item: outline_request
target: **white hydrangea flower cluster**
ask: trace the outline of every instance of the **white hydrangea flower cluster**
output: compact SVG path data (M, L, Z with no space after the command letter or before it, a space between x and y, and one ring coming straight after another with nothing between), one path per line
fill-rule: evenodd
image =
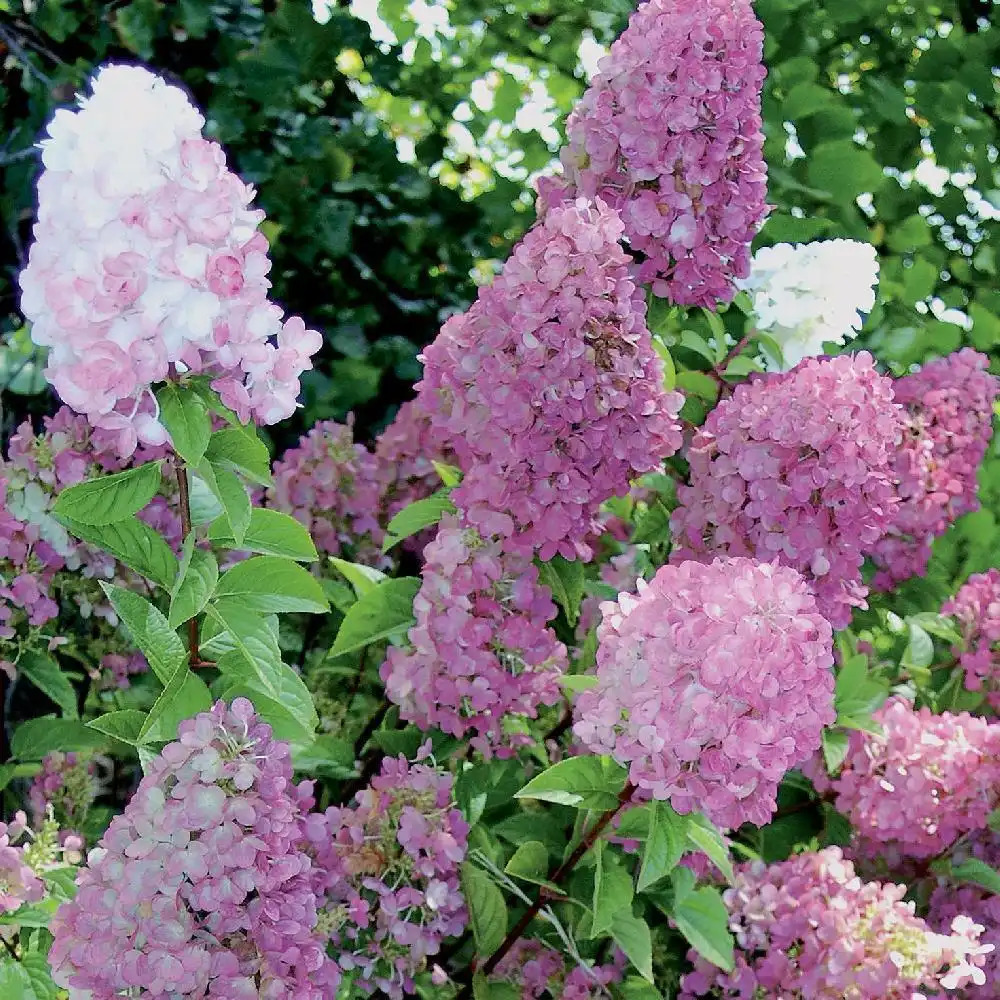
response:
M788 370L805 358L823 354L823 343L843 344L855 337L863 325L863 318L874 306L879 267L875 247L845 238L797 245L784 243L760 249L754 256L749 277L738 282L739 287L751 296L757 331L773 339L781 347L784 364L779 367L776 359L768 358L771 370Z

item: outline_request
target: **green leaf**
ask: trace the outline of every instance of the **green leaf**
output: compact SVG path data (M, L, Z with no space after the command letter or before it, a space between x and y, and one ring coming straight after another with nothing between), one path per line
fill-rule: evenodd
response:
M676 893L672 912L672 916L678 929L701 956L724 971L732 971L734 967L734 939L728 928L729 915L719 891L715 887L704 886L684 893Z
M516 794L515 798L536 799L583 809L609 810L618 806L618 797L625 785L628 772L609 757L587 755L566 759L555 764L533 778Z
M668 875L681 859L687 840L687 818L679 816L666 802L655 801L650 804L649 828L642 855L642 861L637 883L637 889L640 893Z
M258 485L269 486L273 482L271 473L270 456L266 445L258 438L254 429L249 427L229 427L212 433L205 455L211 463L216 466L237 470Z
M604 842L600 842L595 852L596 861L592 905L592 923L590 937L599 937L611 928L614 917L624 911L630 912L633 895L633 887L632 878L616 855L608 849Z
M169 381L155 393L160 409L160 419L169 433L174 450L190 466L197 466L205 454L211 435L211 424L207 405L194 390Z
M386 536L381 549L384 554L400 542L439 522L442 516L447 513L454 513L456 509L450 498L450 488L445 488L425 498L413 502L402 509L390 520L386 530Z
M680 338L680 346L692 351L704 358L711 364L715 364L716 360L716 352L704 337L695 331L688 329L682 331Z
M77 537L106 551L124 564L165 589L170 589L176 577L178 568L177 558L161 535L144 522L136 518L132 518L104 526L85 525L68 517L61 516L57 519Z
M114 585L102 583L102 588L122 621L127 627L135 643L146 657L153 671L162 684L167 685L174 675L179 665L187 660L188 653L183 643L162 613L148 601L136 593Z
M584 592L584 571L582 563L578 561L569 561L558 555L546 562L539 563L539 582L551 590L554 599L564 610L568 624L573 628L578 620L580 606Z
M207 457L198 466L198 474L209 488L223 508L223 515L228 523L229 533L233 538L236 547L241 547L249 527L252 515L252 505L245 486L237 474L230 469L221 465L215 465Z
M161 481L161 461L155 461L115 474L91 479L65 489L59 493L52 509L54 514L80 524L97 527L105 526L131 518L146 506L155 494Z
M489 956L498 948L506 935L508 919L507 909L502 893L486 873L470 862L464 862L461 871L461 887L468 909L477 951L480 956Z
M137 748L142 741L142 731L146 717L146 713L134 710L123 710L104 714L88 723L88 727Z
M835 708L838 714L838 723L842 725L848 724L844 719L857 719L868 716L884 702L888 693L888 683L869 674L867 657L862 653L846 659L837 675L835 691Z
M462 479L461 471L458 467L442 462L436 460L432 460L432 464L434 468L445 487L452 488L459 485Z
M539 841L531 840L520 845L510 859L505 867L506 873L526 881L541 885L552 885L547 880L549 865L548 851L544 844Z
M707 818L700 814L693 813L688 815L686 832L688 841L695 849L703 851L724 875L727 880L731 883L735 877L728 847L722 834Z
M882 165L867 151L861 148L849 138L821 143L812 150L806 162L809 183L819 189L827 192L839 201L849 203L862 193L877 191L885 181Z
M238 599L245 608L266 613L293 612L326 613L329 609L329 604L318 581L305 569L292 560L271 556L256 556L239 563L221 576L215 590L215 598L229 597Z
M849 746L849 735L841 730L831 730L827 729L822 731L822 746L825 764L828 774L833 775L838 771L847 754Z
M678 372L677 377L677 384L680 389L698 396L711 404L715 404L719 391L719 383L704 372L690 370Z
M670 538L670 513L664 504L656 499L637 521L632 539L632 544L654 543L664 542Z
M309 742L318 724L314 703L300 676L282 661L277 636L266 617L233 599L223 599L209 604L206 610L207 618L222 630L204 641L205 655L215 656L218 670L242 693L250 698L269 724L277 723L283 732L294 731L294 741ZM261 699L267 699L266 709Z
M901 664L905 669L925 669L932 664L934 657L933 641L925 629L911 619L907 619L907 625L909 636L909 640L902 657Z
M49 753L56 751L64 752L85 750L104 746L105 742L80 721L46 716L28 720L20 724L11 737L11 754L22 761L40 760Z
M1000 894L1000 872L976 858L968 858L960 863L951 865L951 874L963 882L969 882L982 887L995 894Z
M374 589L359 599L346 613L329 655L337 656L354 651L409 628L415 622L411 605L422 583L418 578L403 577L385 580Z
M347 580L352 586L358 598L375 589L379 583L386 579L386 575L381 571L364 565L351 562L335 557L330 557L330 561Z
M16 665L19 675L26 677L58 706L68 718L78 718L77 701L77 694L71 683L54 660L42 654L26 650L18 659Z
M246 697L252 702L259 717L270 726L276 739L290 743L294 751L307 748L313 743L319 722L311 694L299 675L288 665L282 663L277 680L281 690L279 699L272 697L250 678L228 685L220 696L228 702L237 697ZM340 773L336 777L354 776L353 768L347 775ZM227 669L227 676L232 678L233 672Z
M54 999L58 994L53 985L53 992L49 994L39 994L35 990L27 970L21 963L11 958L3 957L0 961L0 995L6 1000L49 1000L50 995Z
M180 722L212 707L212 696L206 684L194 674L186 662L182 661L148 713L139 732L139 740L145 742L168 742L174 739Z
M228 549L238 548L250 552L287 558L309 563L319 557L308 531L299 521L287 514L267 508L253 507L251 513L250 521L242 540L238 545L231 532L228 517L223 516L214 521L209 530L209 540L215 544Z
M652 946L650 929L646 921L635 916L631 911L623 909L615 914L611 923L611 936L643 978L649 983L653 983L654 979L652 964ZM651 994L642 993L643 1000L649 1000L650 996L658 996L655 991ZM641 996L629 993L628 996Z
M199 614L207 603L215 588L219 578L218 565L214 555L209 551L193 547L182 562L176 583L172 590L168 619L169 627L175 628ZM189 538L193 542L193 534Z
M590 674L577 674L575 675L564 675L559 678L558 682L563 691L570 694L574 694L597 687L599 680L596 675Z

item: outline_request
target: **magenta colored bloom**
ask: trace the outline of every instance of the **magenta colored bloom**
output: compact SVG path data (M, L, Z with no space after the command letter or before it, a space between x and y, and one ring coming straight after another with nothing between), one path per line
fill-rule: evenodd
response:
M510 984L520 991L521 1000L602 1000L610 995L606 988L621 981L626 962L623 953L616 949L612 962L605 965L574 965L569 969L564 955L535 939L520 939L498 966L491 980Z
M474 530L461 528L456 515L445 515L435 538L424 550L423 582L413 605L416 623L408 632L410 650L391 646L381 672L388 698L400 707L401 717L424 728L435 726L455 736L473 733L471 744L483 752L509 756L513 747L531 739L510 729L510 723L537 716L539 706L555 704L560 698L559 678L566 668L566 650L546 624L557 614L548 589L538 583L538 571L529 558L502 553L498 542L482 540Z
M626 594L602 606L603 620L598 630L597 686L582 693L576 703L574 734L595 754L609 753L629 768L630 780L654 798L668 800L680 814L698 810L726 829L748 822L765 825L775 809L777 788L784 774L818 750L822 728L833 722L832 632L801 576L789 568L732 557L705 564L691 561L662 567L648 584L640 580L636 598Z
M872 554L879 569L872 586L888 590L898 582L926 572L934 538L943 534L959 516L978 509L977 474L992 435L993 404L1000 389L1000 380L986 371L990 359L968 348L928 363L917 373L895 380L895 400L906 409L906 425L902 445L895 454L893 471L901 499L886 536L878 542Z
M759 97L766 73L762 61L763 31L748 0L649 0L633 14L627 29L612 46L584 96L567 121L568 145L561 154L566 179L544 181L539 187L543 209L578 195L601 198L621 213L628 242L640 259L638 281L652 284L654 293L685 305L713 306L734 296L734 280L749 275L751 243L766 214L766 179Z
M738 867L734 885L723 894L737 946L735 971L724 973L691 950L688 954L696 969L683 978L679 1000L694 1000L698 997L737 998L765 997L786 1000L911 1000L922 995L922 989L947 988L983 981L982 966L990 946L978 943L983 928L960 916L946 933L935 933L914 911L914 904L903 902L906 886L861 881L838 847L832 847L767 866L760 861Z
M223 702L179 726L179 741L168 745L151 765L124 814L116 817L78 877L76 899L62 906L51 923L55 940L50 955L53 977L61 986L92 991L95 998L110 998L133 990L148 1000L214 997L225 1000L326 1000L335 993L340 971L326 954L317 929L316 871L300 846L309 787L294 787L288 745L272 741L270 727L259 722L249 701L237 698L229 709Z
M681 505L671 517L677 544L671 559L709 558L720 553L778 561L799 571L814 590L820 611L837 630L848 625L852 607L866 607L867 589L860 578L863 558L892 523L894 496L889 467L902 432L903 410L893 402L892 382L877 373L871 354L806 360L788 373L754 377L717 405L695 436L689 454L692 485L678 487Z
M944 604L941 613L955 616L964 639L965 647L955 652L965 673L965 687L970 690L984 690L989 703L995 708L1000 709L1000 570L993 568L982 574L973 574L952 599Z
M32 340L50 348L47 376L65 403L117 438L117 447L126 458L140 441L154 446L167 440L149 390L175 371L208 372L225 401L245 419L273 424L294 412L300 377L323 340L296 318L283 321L281 308L269 302L267 240L256 230L264 214L249 207L255 192L228 169L221 147L202 138L203 117L189 102L185 93L139 66L105 66L93 77L92 96L81 97L79 111L58 110L42 143L44 171L38 183L39 212L27 268L21 273L22 310L31 323Z
M380 499L386 477L375 457L361 444L353 443L353 424L341 425L329 420L317 424L301 438L297 446L288 450L273 467L274 484L267 492L268 505L293 515L309 530L319 552L328 555L340 556L372 566L386 566L387 560L380 551L384 534L377 520Z
M568 558L591 555L586 541L602 503L614 495L626 495L631 478L655 468L682 445L677 416L683 397L664 391L662 366L645 325L645 297L628 275L629 258L621 249L622 221L602 202L592 204L582 199L553 209L522 239L493 285L481 289L477 301L465 315L452 317L424 353L425 375L418 387L435 432L456 453L465 477L452 496L468 523L485 537L501 536L508 551L549 559L558 552Z
M25 814L18 812L15 824L0 823L0 913L12 913L25 903L39 902L45 894L45 886L25 860L22 846L13 846L24 830Z
M452 777L425 764L410 765L402 758L387 758L369 787L358 794L355 808L330 808L324 815L311 815L305 826L308 847L317 861L321 925L340 967L357 975L354 985L367 995L378 989L395 999L414 991L413 977L439 952L442 940L463 933L468 917L459 885L459 868L466 855L468 825L452 803Z
M821 792L832 788L836 808L850 819L857 833L859 853L885 853L887 848L904 857L920 859L934 856L951 845L960 835L986 828L988 815L1000 802L1000 725L969 714L933 713L926 707L917 711L902 697L893 697L873 715L885 734L852 731L847 756L838 777L829 780L818 766L810 768L810 775Z
M33 779L28 795L32 813L32 824L39 828L45 819L48 807L52 807L55 818L61 828L71 831L79 831L98 792L93 761L81 758L77 753L52 752L42 760L42 769Z

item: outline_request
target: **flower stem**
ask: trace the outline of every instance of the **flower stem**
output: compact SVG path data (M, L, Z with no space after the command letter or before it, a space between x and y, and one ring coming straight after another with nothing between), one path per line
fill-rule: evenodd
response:
M550 888L542 885L535 900L510 930L500 945L479 970L470 965L466 970L461 987L454 1000L465 1000L472 996L472 982L474 974L480 970L484 976L489 976L513 947L541 910L547 903L559 898ZM627 782L618 797L618 804L604 813L584 836L568 858L555 868L548 877L549 882L557 885L571 873L579 862L594 845L600 836L622 809L630 803L636 790L635 784Z
M176 470L179 489L181 528L185 540L192 531L192 519L188 475L186 467L182 460L178 457L176 463ZM190 667L194 668L202 664L200 655L199 644L198 623L196 618L191 618L187 624Z

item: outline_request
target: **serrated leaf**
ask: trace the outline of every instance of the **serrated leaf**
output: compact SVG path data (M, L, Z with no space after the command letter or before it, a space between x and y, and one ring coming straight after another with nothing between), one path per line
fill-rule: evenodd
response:
M270 457L267 447L257 436L252 427L231 427L217 431L211 435L205 455L213 465L232 468L241 472L248 478L260 485L269 487L272 483Z
M594 888L592 903L592 921L590 937L599 937L610 929L615 916L625 911L630 913L633 896L633 883L630 875L616 855L608 849L606 843L600 842L595 852L595 865Z
M327 613L329 606L319 582L305 569L292 560L271 556L256 556L239 563L222 575L215 589L215 598L235 598L247 609L267 613L296 612Z
M144 721L139 733L140 742L168 742L174 739L180 722L212 707L212 697L207 685L195 675L185 661L181 661L173 676L165 686Z
M161 462L155 461L119 473L88 480L60 491L52 509L54 514L70 519L75 523L95 527L101 527L131 518L146 506L155 494L161 481Z
M196 466L204 456L211 436L211 424L208 409L202 398L193 390L169 381L157 391L156 396L160 411L159 418L169 433L174 450L189 466Z
M238 548L249 552L288 558L303 562L311 562L319 557L308 530L299 522L288 514L267 508L253 507L250 520L242 541L238 545L231 531L228 518L219 516L212 524L209 530L209 540L219 546L231 549Z
M18 674L26 678L62 709L66 716L74 719L78 717L77 702L77 694L71 683L54 660L42 654L26 650L18 659L16 665Z
M88 727L99 732L115 738L134 747L138 747L142 741L141 734L146 717L146 713L135 710L124 710L104 714L88 723Z
M584 566L578 561L569 561L558 555L549 561L539 563L539 582L551 590L554 600L563 608L568 624L573 628L578 620L580 606L584 592Z
M688 842L695 848L704 852L731 884L735 877L728 847L722 834L707 818L700 814L692 813L687 816L688 823L686 831Z
M209 551L197 548L193 548L188 559L182 561L178 578L171 592L168 622L171 628L176 628L183 623L196 616L203 610L214 590L219 578L218 565L214 555Z
M107 552L124 564L165 589L169 589L176 577L178 565L176 557L163 538L144 522L135 517L104 526L85 525L63 515L57 519L78 538Z
M652 946L650 929L646 921L637 917L629 910L623 910L615 914L610 929L612 938L621 949L634 967L648 983L653 983L654 979L652 964ZM642 995L648 998L648 993Z
M188 654L184 644L163 614L147 600L134 592L110 584L102 583L102 588L121 620L127 627L135 643L146 657L153 671L162 684L166 685L174 675L179 665L187 660Z
M386 579L386 575L382 572L371 567L351 562L335 557L330 557L330 561L347 580L352 586L356 594L359 598L375 589L379 583Z
M547 879L549 866L549 860L548 851L544 844L539 841L531 840L520 845L510 859L505 867L505 872L517 878L539 885L550 885Z
M199 465L197 470L199 475L222 506L224 516L236 547L241 546L249 527L252 515L252 507L249 495L239 476L229 468L214 464L206 457Z
M425 498L413 502L402 509L390 520L386 530L386 536L381 549L384 554L400 542L439 522L442 516L456 511L455 505L450 499L450 488L445 488Z
M64 752L86 750L103 746L105 742L81 721L64 719L48 716L28 720L20 724L14 732L11 739L11 752L13 756L22 761L40 760L49 753L56 751Z
M413 602L422 582L416 578L403 577L385 580L374 589L359 599L345 614L330 654L336 656L352 652L409 628L415 621L412 609Z
M515 794L516 798L533 799L552 802L581 809L593 809L605 811L616 807L627 778L627 771L609 757L587 755L567 759L559 762L537 775Z
M461 871L461 886L468 910L477 952L481 956L489 956L497 949L506 935L508 918L507 909L502 893L485 872L469 862L464 862Z
M648 831L642 854L642 860L637 883L637 891L642 892L669 874L681 859L687 842L687 818L678 815L666 802L650 802Z

